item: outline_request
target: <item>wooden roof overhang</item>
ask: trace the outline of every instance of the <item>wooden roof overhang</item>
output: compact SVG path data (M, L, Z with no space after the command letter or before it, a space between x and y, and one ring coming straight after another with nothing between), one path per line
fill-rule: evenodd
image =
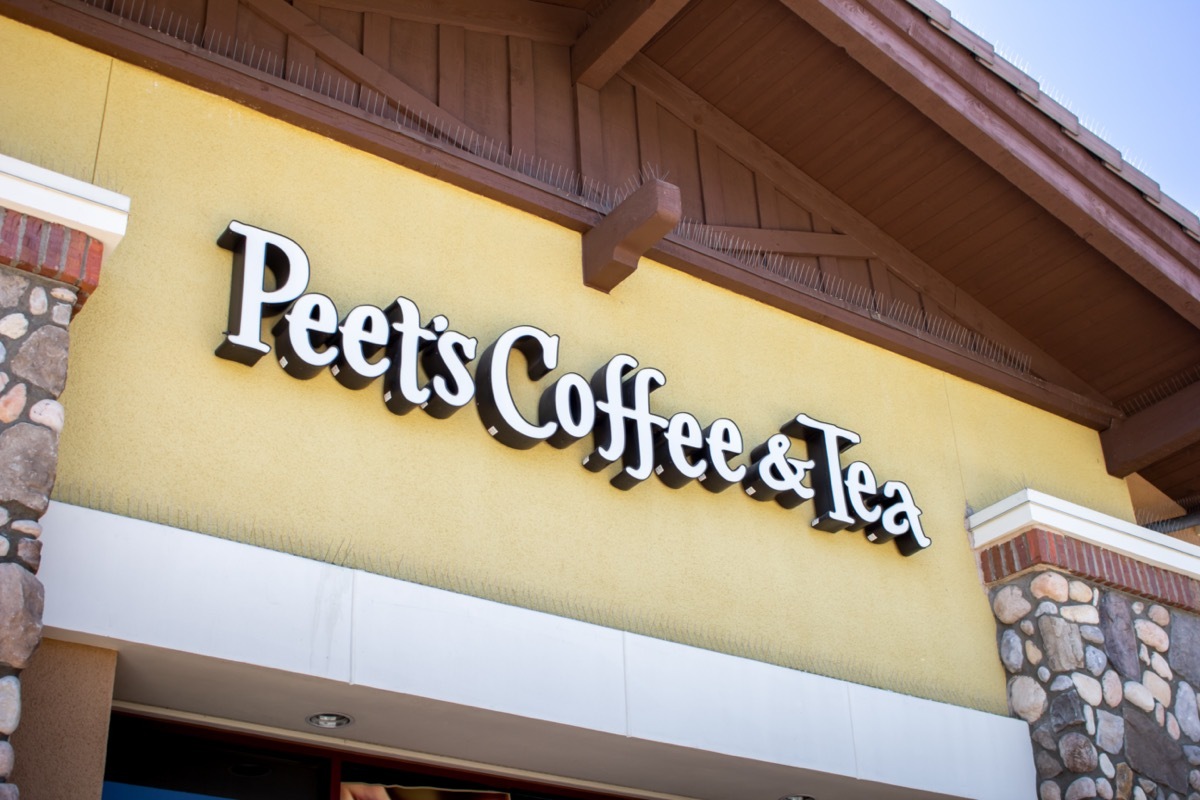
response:
M660 191L628 194L650 174L676 185L684 222L648 248L654 258L709 281L986 385L1100 430L1111 473L1122 476L1138 471L1171 497L1190 505L1200 486L1200 223L1025 76L931 0L290 0L0 0L0 12L226 96L350 144L597 236L612 253L624 229L633 240L669 228Z

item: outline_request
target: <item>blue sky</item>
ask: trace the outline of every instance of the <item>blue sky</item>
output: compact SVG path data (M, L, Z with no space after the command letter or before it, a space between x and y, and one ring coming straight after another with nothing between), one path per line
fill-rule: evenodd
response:
M1159 182L1165 192L1189 209L1200 212L1200 44L1200 0L940 0L958 20L992 43L999 52L1040 82L1043 90L1075 112L1091 129L1122 151L1125 159Z

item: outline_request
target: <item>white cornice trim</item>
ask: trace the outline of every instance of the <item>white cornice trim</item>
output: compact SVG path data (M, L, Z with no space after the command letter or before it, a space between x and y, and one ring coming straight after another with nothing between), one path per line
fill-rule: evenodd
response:
M1144 563L1200 580L1200 547L1032 489L1025 489L970 516L967 521L973 548L978 551L1010 539L1031 528L1048 529L1129 557Z
M0 206L83 232L103 243L106 257L116 248L125 235L131 200L125 196L17 159L0 154Z

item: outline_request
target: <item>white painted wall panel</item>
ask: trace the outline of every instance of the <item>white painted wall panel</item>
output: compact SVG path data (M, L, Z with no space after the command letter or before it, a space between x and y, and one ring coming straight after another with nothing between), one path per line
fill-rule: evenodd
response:
M249 663L340 681L349 681L352 572L334 566L161 525L53 502L42 521L46 532L40 577L46 586L45 624L105 637Z
M357 573L353 647L353 683L612 733L624 733L625 721L621 632L537 612L364 573Z
M851 776L855 774L855 755L847 683L779 667L637 635L627 634L627 675L630 736L671 744Z

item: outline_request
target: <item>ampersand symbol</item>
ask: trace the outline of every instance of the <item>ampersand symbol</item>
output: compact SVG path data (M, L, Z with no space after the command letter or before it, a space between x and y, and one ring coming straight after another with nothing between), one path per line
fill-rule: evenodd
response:
M788 457L792 439L783 434L774 434L764 443L755 448L751 454L752 461L743 483L746 493L757 500L766 501L773 499L785 508L794 508L814 497L815 491L801 483L814 466L813 460L801 460Z

